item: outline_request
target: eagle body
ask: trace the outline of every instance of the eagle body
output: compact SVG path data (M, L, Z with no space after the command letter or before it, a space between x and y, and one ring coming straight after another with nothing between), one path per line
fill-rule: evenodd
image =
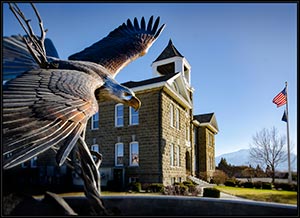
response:
M82 137L88 121L98 110L98 101L101 96L130 106L137 110L141 107L141 103L132 90L119 84L114 78L125 66L137 58L145 54L160 34L165 25L158 28L159 17L154 22L151 16L147 25L143 17L140 25L135 17L133 24L129 19L102 39L84 50L70 56L68 60L60 60L55 48L50 39L44 41L35 36L16 36L4 37L3 44L3 73L4 79L8 79L3 88L3 168L8 169L20 164L49 149L53 149L57 153L56 160L59 166L63 164L78 141ZM39 48L39 44L43 44L44 50Z

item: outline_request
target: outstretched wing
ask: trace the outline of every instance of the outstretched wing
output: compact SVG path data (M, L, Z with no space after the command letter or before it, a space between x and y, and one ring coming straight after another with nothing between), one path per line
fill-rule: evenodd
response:
M40 67L36 62L30 53L24 41L22 36L18 35L14 35L9 37L3 37L3 64L2 68L3 76L3 80L10 80L27 71L40 68ZM46 38L44 42L47 57L59 58L57 51L50 39Z
M124 23L114 30L106 37L80 52L74 54L69 57L70 60L78 60L89 61L97 63L103 66L110 71L112 77L115 77L120 70L132 61L141 56L147 53L148 50L160 34L165 26L165 23L158 29L159 22L160 18L158 17L155 21L153 26L153 17L152 15L146 27L144 16L141 20L140 26L136 17L134 20L134 24L128 19L126 24Z
M92 115L98 111L98 105L93 92L103 84L103 82L100 77L97 78L82 72L73 70L48 69L38 69L29 71L12 80L8 81L3 88L3 146L4 168L10 168L28 160L37 155L52 147L58 151L57 158L59 165L63 164L69 153L72 149L80 135L85 128L88 120Z

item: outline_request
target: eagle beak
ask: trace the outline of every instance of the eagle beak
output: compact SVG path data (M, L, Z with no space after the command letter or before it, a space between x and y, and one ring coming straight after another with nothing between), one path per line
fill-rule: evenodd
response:
M132 97L129 101L128 103L130 104L128 105L132 107L136 110L134 111L138 111L141 106L141 102L137 97L133 96Z

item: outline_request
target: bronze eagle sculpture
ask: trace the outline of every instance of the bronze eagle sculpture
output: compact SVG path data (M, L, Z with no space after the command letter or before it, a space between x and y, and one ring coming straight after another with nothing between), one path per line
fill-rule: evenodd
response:
M129 19L102 39L84 50L70 56L68 61L47 56L43 44L43 37L30 36L30 30L28 36L8 37L4 38L3 46L4 72L6 67L11 69L8 73L13 72L13 68L19 69L22 64L30 69L4 84L3 89L3 142L4 168L10 168L30 159L42 152L52 148L57 150L57 160L59 165L63 164L69 153L86 127L88 119L99 110L97 100L100 95L131 106L137 110L140 106L140 102L131 90L121 85L114 80L119 71L132 61L145 54L160 34L165 25L162 25L158 30L159 16L152 27L154 17L150 17L147 27L144 18L141 19L141 25L135 17L133 25ZM46 32L42 28L42 33Z
M100 183L99 168L102 159L100 154L89 150L85 142L85 131L88 121L98 110L98 101L100 97L113 100L130 106L137 110L141 107L141 103L132 90L119 84L114 78L125 66L139 57L144 55L163 31L165 24L159 26L160 17L154 21L152 15L147 24L143 16L140 22L135 18L124 23L112 31L104 38L81 51L72 55L66 60L59 59L57 52L50 39L45 38L46 30L44 29L42 20L35 6L31 4L39 22L41 36L35 36L29 21L17 5L9 3L10 8L26 33L26 35L3 37L3 79L8 81L3 85L3 142L2 146L3 156L3 168L8 169L16 166L50 149L56 151L56 160L59 166L70 160L68 156L75 147L78 151L78 158L80 162L80 171L85 184L85 193L87 197L101 206L99 198ZM99 161L94 161L92 155L97 157ZM74 170L77 164L73 164Z

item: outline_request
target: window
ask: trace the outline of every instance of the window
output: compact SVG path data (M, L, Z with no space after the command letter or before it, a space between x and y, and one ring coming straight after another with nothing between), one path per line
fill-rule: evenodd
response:
M180 164L180 149L178 145L176 147L176 166L178 166L179 168Z
M193 131L193 135L194 143L196 146L198 144L197 137L197 129L194 125Z
M138 111L135 111L135 109L131 107L130 108L130 119L129 121L130 125L138 125L139 123L139 115Z
M30 161L30 164L31 168L36 168L37 166L37 157L33 157Z
M213 146L213 134L212 133L208 133L208 145Z
M174 146L172 143L170 146L170 166L174 166Z
M173 186L176 181L176 178L174 177L172 177L171 179L171 183Z
M177 107L175 110L176 121L175 119L175 125L176 129L180 130L179 129L179 110Z
M91 146L91 150L99 153L99 145L97 144L95 144Z
M123 166L123 161L124 151L124 147L123 143L117 143L115 146L115 166Z
M99 129L99 112L98 112L92 116L91 124L91 128L92 130L97 129Z
M174 127L174 108L172 104L170 104L170 126L173 127Z
M26 167L36 168L37 166L37 157L33 157L33 158L28 161L27 161L23 163L22 164L22 168L28 168Z
M188 124L186 124L186 143L189 147L190 145L190 125Z
M97 144L93 144L91 147L91 151L95 151L95 152L99 153L99 145ZM94 160L98 159L96 157L96 156L93 156Z
M130 166L138 166L139 164L139 147L138 142L131 142L130 145Z
M118 127L122 127L124 124L124 108L123 104L117 104L115 107L115 126Z

